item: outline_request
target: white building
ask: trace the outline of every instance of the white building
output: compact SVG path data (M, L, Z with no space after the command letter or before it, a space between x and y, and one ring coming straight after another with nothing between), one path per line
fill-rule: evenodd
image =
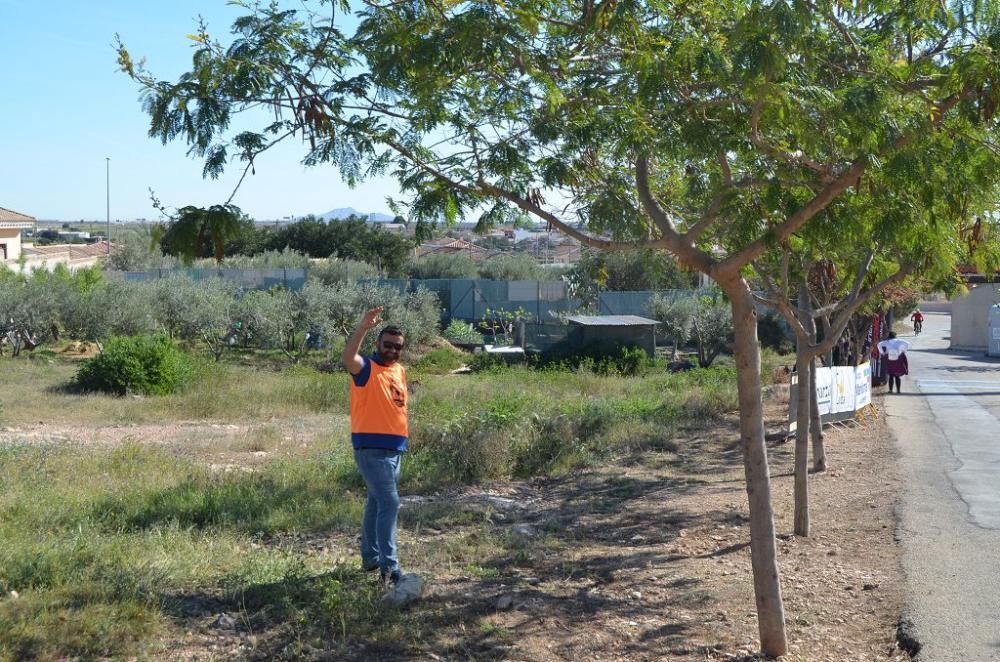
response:
M33 230L36 222L35 218L4 208L0 206L0 262L16 262L21 254L21 236L23 230Z

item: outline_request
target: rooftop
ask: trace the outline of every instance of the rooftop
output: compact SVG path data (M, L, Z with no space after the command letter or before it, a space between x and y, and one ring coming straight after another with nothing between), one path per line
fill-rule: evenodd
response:
M614 315L588 316L579 315L566 318L570 323L585 326L647 326L660 324L659 321L638 316L632 315Z
M15 211L0 207L0 227L6 228L29 229L33 227L36 221L35 218Z

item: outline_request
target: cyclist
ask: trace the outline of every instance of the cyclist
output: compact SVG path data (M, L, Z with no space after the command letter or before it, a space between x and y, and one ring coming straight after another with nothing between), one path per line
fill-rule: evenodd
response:
M922 323L924 319L922 312L918 308L911 316L910 320L913 322L914 334L917 335L921 332L922 328Z

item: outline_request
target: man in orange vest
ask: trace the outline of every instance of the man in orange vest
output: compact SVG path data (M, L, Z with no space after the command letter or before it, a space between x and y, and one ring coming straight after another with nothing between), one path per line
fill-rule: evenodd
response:
M405 343L403 331L396 326L386 326L379 332L374 352L366 358L359 354L360 347L367 333L381 324L382 307L376 307L365 312L345 345L342 360L352 379L350 388L351 436L356 464L367 486L367 499L364 511L361 538L362 567L366 571L380 570L382 581L394 586L400 581L401 573L396 550L396 536L399 499L397 489L402 453L406 451L408 438L407 389L404 367L398 362Z

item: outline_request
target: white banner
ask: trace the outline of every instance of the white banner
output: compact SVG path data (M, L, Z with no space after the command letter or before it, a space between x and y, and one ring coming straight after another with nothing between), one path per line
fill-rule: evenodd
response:
M815 387L817 395L818 410L821 417L832 413L832 403L833 377L831 369L827 368L817 368L816 373L816 382Z
M867 362L860 365L855 368L855 402L854 407L855 411L859 411L866 406L871 404L871 364Z
M855 369L851 366L843 366L826 369L832 372L832 382L833 380L831 413L838 413L851 412L855 411L855 399L854 395L855 385Z
M871 364L867 362L855 367L847 366L828 368L817 368L815 386L820 417L825 422L850 418L854 413L871 404ZM789 414L790 418L790 433L794 431L797 407L797 398L794 393L797 388L797 380L793 373L793 382L791 386Z

